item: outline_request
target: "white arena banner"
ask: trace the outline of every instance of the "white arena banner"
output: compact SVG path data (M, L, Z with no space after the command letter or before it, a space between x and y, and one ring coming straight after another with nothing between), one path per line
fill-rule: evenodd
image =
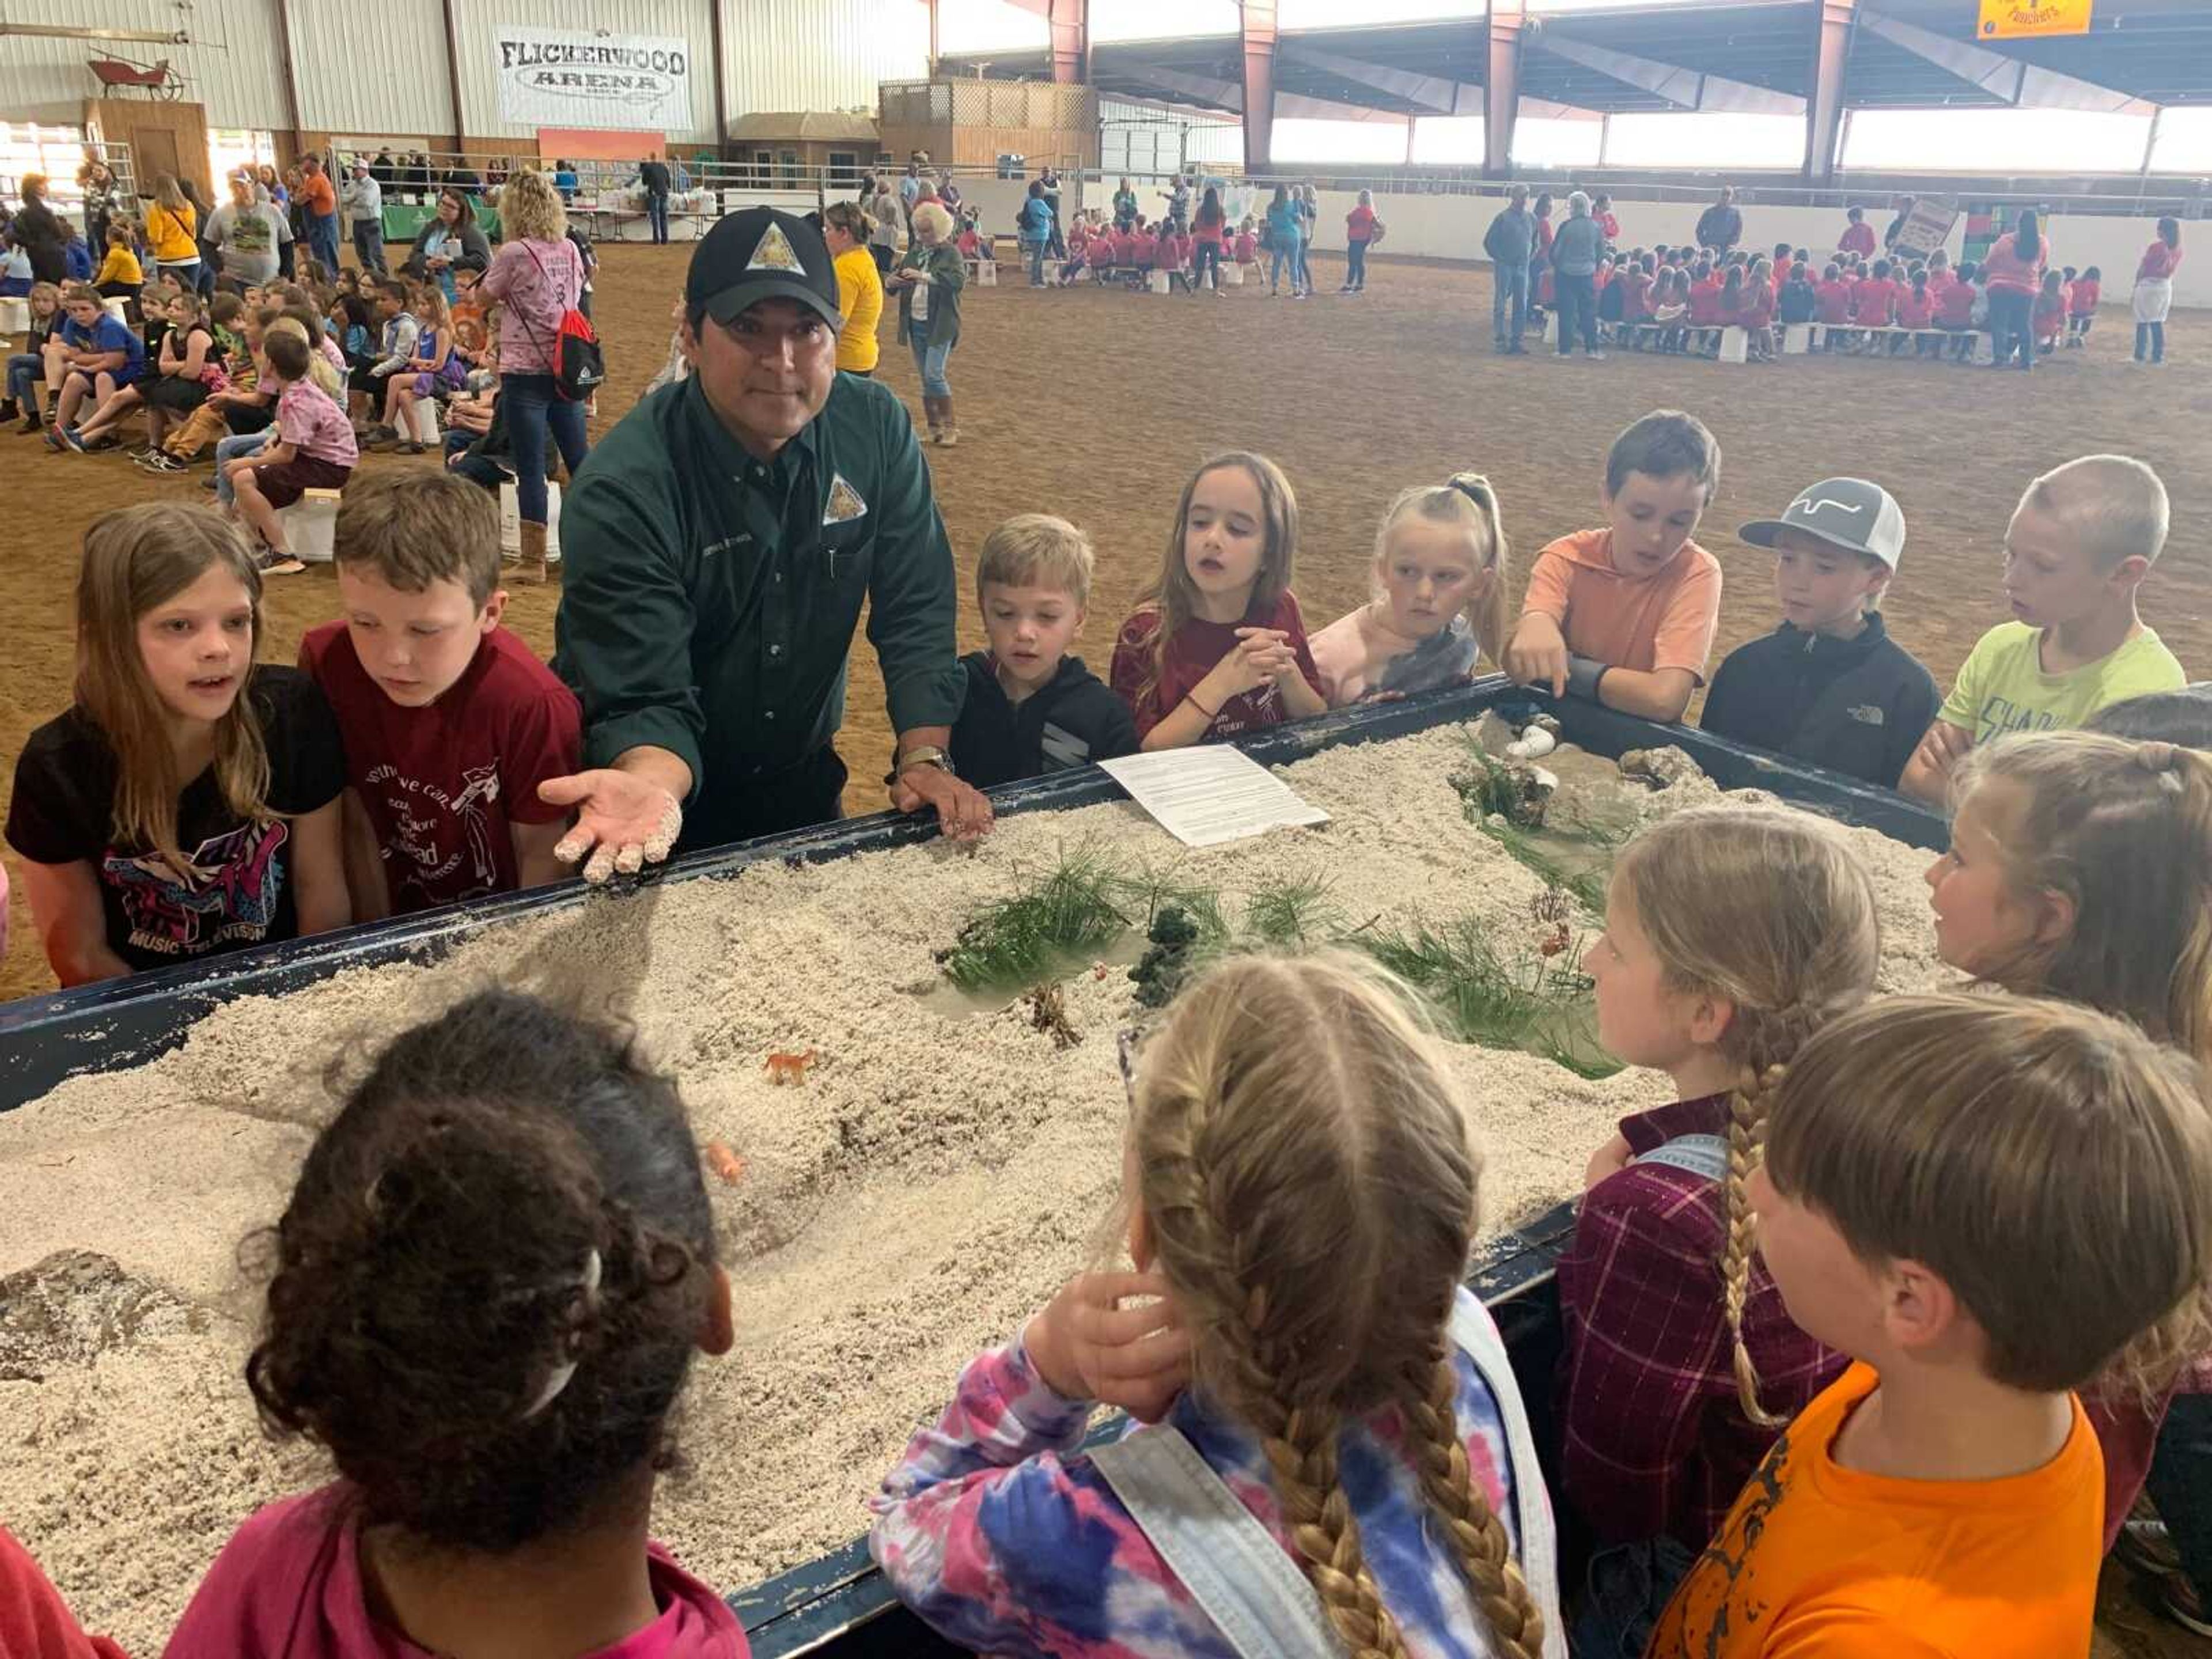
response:
M690 90L691 56L687 40L678 38L592 34L501 23L494 28L500 118L519 125L631 131L689 131L693 125Z

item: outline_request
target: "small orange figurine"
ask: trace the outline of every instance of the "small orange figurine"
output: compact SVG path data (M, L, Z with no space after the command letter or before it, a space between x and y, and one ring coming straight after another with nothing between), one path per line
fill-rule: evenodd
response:
M726 1184L735 1185L742 1182L747 1172L746 1162L720 1140L712 1140L706 1145L704 1152L707 1161L715 1175Z
M817 1059L816 1050L811 1048L799 1052L772 1051L767 1057L766 1068L771 1083L777 1085L803 1085L806 1073Z

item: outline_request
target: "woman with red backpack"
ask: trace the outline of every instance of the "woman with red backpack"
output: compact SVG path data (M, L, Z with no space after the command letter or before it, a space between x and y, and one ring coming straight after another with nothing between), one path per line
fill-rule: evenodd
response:
M594 362L579 376L578 358L596 356L596 347L580 352L576 333L589 345L588 325L574 316L586 280L581 255L567 236L567 219L560 197L544 174L529 168L514 174L500 193L498 216L505 238L478 285L480 293L499 305L501 395L514 461L522 557L526 577L547 580L545 458L549 433L573 479L586 456L586 403L598 379Z

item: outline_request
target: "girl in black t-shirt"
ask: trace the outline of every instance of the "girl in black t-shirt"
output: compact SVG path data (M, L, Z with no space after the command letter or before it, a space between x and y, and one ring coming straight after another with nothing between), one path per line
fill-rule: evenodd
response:
M33 732L18 761L5 838L22 859L26 890L52 968L65 987L342 926L351 919L342 863L338 799L343 781L341 739L330 710L311 681L291 668L254 668L261 579L239 529L212 509L153 504L107 513L87 532L77 594L76 699L69 710Z

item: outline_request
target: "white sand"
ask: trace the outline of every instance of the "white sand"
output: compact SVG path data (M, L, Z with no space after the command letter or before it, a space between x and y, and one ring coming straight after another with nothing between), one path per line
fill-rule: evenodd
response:
M975 1351L1006 1336L1084 1261L1116 1182L1125 1105L1112 1034L1133 1014L1127 975L1079 972L1064 988L1080 1044L1063 1050L1018 1011L971 1017L952 1009L933 959L971 912L1071 848L1088 845L1240 895L1267 876L1323 875L1346 923L1437 921L1464 909L1520 927L1540 883L1468 825L1447 780L1463 739L1449 729L1314 757L1285 774L1334 823L1192 854L1126 802L1008 819L972 854L942 843L665 887L481 935L438 966L355 971L289 999L234 1001L203 1020L180 1050L131 1073L78 1079L0 1120L0 1273L20 1273L58 1252L99 1252L120 1274L76 1258L44 1271L52 1285L0 1281L0 1513L93 1626L155 1653L205 1565L252 1507L323 1477L314 1454L261 1439L240 1372L258 1302L236 1266L240 1238L279 1214L301 1153L331 1109L319 1073L338 1045L388 1033L492 980L599 1005L633 1019L655 1061L678 1074L699 1137L728 1142L750 1165L739 1188L708 1179L736 1295L738 1350L695 1370L679 1437L690 1468L662 1488L655 1529L696 1572L732 1589L817 1555L864 1530L864 1500ZM1488 1146L1485 1226L1510 1226L1568 1195L1618 1115L1668 1097L1665 1079L1638 1072L1590 1084L1533 1056L1461 1048L1455 1060ZM1892 989L1937 981L1919 851L1855 830L1880 884ZM771 1086L763 1067L770 1050L811 1048L822 1057L800 1087ZM1658 810L1714 793L1695 778L1654 799Z

